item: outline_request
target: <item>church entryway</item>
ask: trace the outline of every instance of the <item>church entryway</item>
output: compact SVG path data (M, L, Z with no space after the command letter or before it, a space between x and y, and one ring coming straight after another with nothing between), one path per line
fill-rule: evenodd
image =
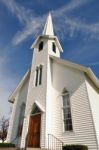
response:
M30 118L29 124L28 139L28 147L30 147L39 148L40 146L40 134L41 120L41 114L37 114L35 115L31 115Z

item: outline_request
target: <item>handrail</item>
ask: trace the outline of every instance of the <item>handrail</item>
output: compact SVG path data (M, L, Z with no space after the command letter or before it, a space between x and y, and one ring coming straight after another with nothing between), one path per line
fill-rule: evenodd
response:
M48 150L62 150L63 148L63 144L62 140L61 140L55 136L51 134L48 134Z
M53 136L54 138L63 143L62 140L59 139L53 135L51 134L47 134Z

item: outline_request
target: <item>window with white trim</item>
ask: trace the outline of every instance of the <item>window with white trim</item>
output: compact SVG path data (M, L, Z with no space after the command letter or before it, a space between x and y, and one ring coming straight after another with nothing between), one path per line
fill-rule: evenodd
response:
M42 81L42 65L40 65L39 70L39 85L41 85Z
M25 103L22 103L20 107L19 121L18 124L17 135L19 138L22 134L23 124L25 111Z
M72 121L71 110L70 101L70 97L69 92L65 89L64 89L62 94L63 106L63 117L64 127L64 131L72 131L73 130Z
M38 83L38 79L39 67L36 67L36 76L35 81L35 85L36 87Z
M41 64L38 68L37 66L36 68L35 81L35 86L41 85L42 83L42 76L43 66Z

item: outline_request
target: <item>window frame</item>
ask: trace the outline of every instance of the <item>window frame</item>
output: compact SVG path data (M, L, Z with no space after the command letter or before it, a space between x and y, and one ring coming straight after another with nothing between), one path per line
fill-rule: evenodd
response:
M26 106L25 103L22 103L20 106L19 118L18 123L17 133L17 137L21 137L22 135L23 126L24 120L25 110Z
M52 50L55 54L56 52L56 46L55 42L52 42Z
M42 85L43 75L43 65L41 63L40 65L36 67L35 71L34 82L34 87L36 87Z
M39 52L43 50L44 44L43 40L42 42L41 40L38 47L38 50Z
M73 132L74 131L73 126L72 112L71 103L70 98L70 94L65 88L65 92L63 89L62 96L62 116L63 128L63 132L67 132L65 133L69 132ZM65 122L66 118L65 120L64 117L66 114L64 114L64 110L65 106L63 106L63 97L65 96L68 95L69 96L68 100L69 98L69 107L66 107L70 109L70 113L71 117L70 117L72 129L70 130L68 129L67 131L65 128ZM69 113L68 112L68 114L69 114Z
M35 72L35 87L39 86L38 85L39 72L39 67L37 65Z
M39 84L40 86L42 83L42 78L43 70L43 66L41 64L39 67L39 82L38 80Z

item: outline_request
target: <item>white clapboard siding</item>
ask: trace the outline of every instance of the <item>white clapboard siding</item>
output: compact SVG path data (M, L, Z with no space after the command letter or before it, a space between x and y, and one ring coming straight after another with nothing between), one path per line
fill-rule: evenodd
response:
M93 81L90 81L86 76L86 85L88 93L89 101L90 101L90 105L92 112L94 124L95 129L96 133L97 140L98 146L99 149L99 93L97 89L92 82Z
M29 82L29 76L27 80L26 80L24 84L21 88L17 95L16 95L12 110L12 115L11 116L9 128L8 133L8 138L7 138L9 142L15 143L18 147L18 143L19 144L21 139L17 139L16 136L17 138L18 127L19 119L19 115L21 110L20 109L20 105L21 107L22 103L26 103L27 95L28 86Z
M85 80L85 76L84 76L83 72L78 71L73 69L74 68L69 68L65 66L65 67L60 64L54 63L56 62L51 62L51 77L52 87L48 88L52 91L50 91L51 95L49 95L50 100L51 110L50 110L52 115L51 116L52 118L48 120L51 120L50 125L52 125L51 128L51 133L57 137L59 137L64 143L65 144L83 144L88 146L89 150L98 150L97 146L96 137L96 133L95 133L93 121L90 107L89 102ZM73 127L73 132L64 132L63 126L62 111L62 98L61 94L64 87L70 92L70 98L72 115Z
M23 129L23 134L22 138L21 147L24 147L25 145L25 140L29 125L29 120L30 114L32 110L34 102L37 101L44 109L45 110L46 104L46 94L47 78L47 60L48 50L47 52L48 48L47 42L45 39L44 44L44 48L43 50L39 52L37 48L34 49L32 65L31 70L29 85L27 99L25 115L26 116ZM40 140L41 144L40 144L43 149L45 146L45 127L46 121L45 123L46 115L45 111L43 112L42 111L41 118L41 135ZM37 65L39 67L41 65L43 66L43 70L42 72L43 76L42 77L42 84L37 86L36 88L35 85L35 73Z

